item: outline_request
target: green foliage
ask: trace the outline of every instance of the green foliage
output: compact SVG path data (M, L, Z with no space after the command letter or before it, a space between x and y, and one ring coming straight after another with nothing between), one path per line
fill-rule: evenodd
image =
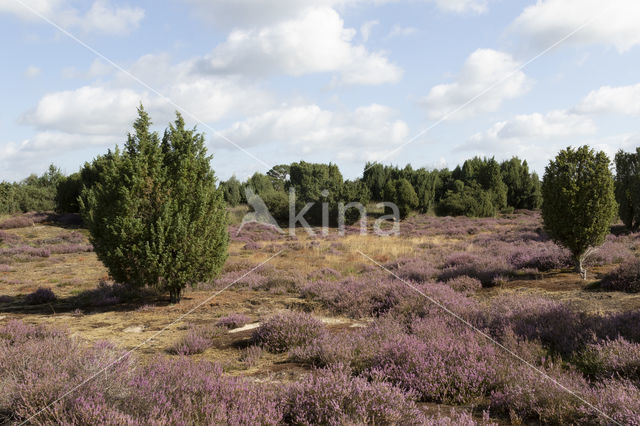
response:
M242 185L238 179L234 176L226 181L220 183L220 190L222 191L224 199L229 206L234 207L240 204L243 200L243 194Z
M634 231L640 229L640 148L634 153L627 153L620 150L615 157L616 173L615 186L615 193L616 199L619 205L619 215L626 227Z
M93 164L84 168L81 174L95 181L93 185L84 187L80 199L80 208L91 233L91 239L97 254L115 280L135 287L154 286L170 293L173 302L179 301L182 291L186 286L213 279L220 271L227 256L228 237L226 212L222 192L216 188L216 180L207 155L203 135L194 130L187 130L180 114L165 132L161 142L156 132L150 132L151 120L141 106L139 116L134 124L135 134L130 134L122 152L117 150L97 159Z
M461 181L457 180L454 184L455 189L447 191L436 207L436 214L443 216L458 216L481 217L493 217L497 213L490 193L482 189L476 184L466 185Z
M546 167L542 187L543 200L542 213L545 229L554 240L567 248L573 253L577 269L585 278L586 274L583 268L583 262L593 249L604 242L616 213L616 206L613 177L609 168L610 161L604 152L595 152L586 145L577 149L569 147L561 152Z
M396 188L396 205L398 206L401 218L406 218L409 214L413 210L418 207L419 202L418 197L412 185L407 179L402 178L397 181Z
M507 188L507 204L515 209L535 209L540 208L542 200L541 189L541 185L537 173L530 173L526 159L523 163L518 157L515 157L502 163L500 167L503 181Z
M31 175L22 181L17 183L0 182L0 214L9 214L33 211L53 211L55 207L56 188L59 182L64 178L60 170L53 165L50 165L48 170L42 176Z
M60 213L79 213L79 204L78 200L83 186L82 177L79 171L65 178L61 179L56 187L56 194L55 198L56 206L56 211Z

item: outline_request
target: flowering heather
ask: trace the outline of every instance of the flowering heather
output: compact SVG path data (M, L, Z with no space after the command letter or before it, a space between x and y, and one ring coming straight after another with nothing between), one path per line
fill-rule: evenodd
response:
M496 284L496 278L513 275L514 270L504 257L498 256L494 253L488 252L481 253L476 254L467 252L459 252L451 255L446 259L441 273L438 278L442 281L446 281L464 275L480 280L483 286L491 286Z
M92 252L94 249L91 244L57 244L53 245L47 246L47 250L52 254L66 254L88 252Z
M57 298L53 291L49 288L44 288L40 287L36 291L25 296L24 302L30 305L34 305L48 303L55 301Z
M632 261L634 258L634 253L630 250L631 244L628 236L622 236L608 235L605 242L598 248L598 250L586 259L586 264L589 266L595 266L613 264Z
M478 326L489 330L492 335L499 338L506 331L513 331L517 336L530 340L538 340L548 348L562 355L569 355L582 348L590 339L592 332L589 328L587 317L583 314L574 311L566 304L541 297L531 296L517 296L504 296L493 299L488 308L477 314L476 322Z
M0 263L0 272L7 272L12 271L12 269L8 264Z
M6 257L7 256L16 256L37 257L41 257L46 258L50 257L51 253L50 249L45 247L36 247L26 246L17 246L8 248L0 249L0 256Z
M230 237L231 241L242 242L246 243L260 241L273 241L282 239L283 235L274 226L257 223L248 223L243 225L240 230L240 226L233 225L229 227Z
M255 343L274 353L285 352L297 346L301 346L326 333L325 325L319 320L308 314L298 312L288 311L283 313L275 315L264 322L254 331L252 339Z
M384 266L391 270L398 276L406 280L420 283L433 282L434 278L438 275L438 271L432 263L420 257L399 259L390 264Z
M262 247L263 246L259 243L254 241L250 241L246 243L243 248L245 250L260 250Z
M171 353L179 355L191 355L201 353L203 352L212 345L214 339L220 336L224 333L224 329L214 325L204 324L206 325L190 326L186 333L174 344L167 350Z
M315 371L300 381L289 386L285 392L284 404L284 422L291 424L310 425L314 424L333 425L356 424L388 424L419 425L424 424L424 417L412 400L410 395L382 381L371 381L358 377L352 377L348 369L339 365L328 369Z
M385 343L373 361L371 373L385 378L403 389L415 392L421 400L426 401L464 404L479 402L495 384L497 378L495 350L493 346L480 345L474 335L469 332L465 335L445 334L432 338L426 339L413 335L400 336Z
M216 326L231 329L242 327L250 321L250 319L248 316L241 314L235 313L221 318L217 321Z
M636 343L631 343L623 338L618 339L607 341L595 344L589 344L585 350L576 357L576 363L581 370L588 376L598 378L610 378L621 377L636 381L640 385L640 344Z
M252 367L256 365L261 357L263 352L261 347L253 345L244 349L240 360L245 363L248 367Z
M184 424L275 425L281 423L282 415L276 395L267 387L242 381L241 379L224 376L221 366L204 361L193 361L187 358L169 359L161 358L139 369L129 384L129 398L123 403L125 411L135 416L140 423L167 424Z
M463 275L461 275L446 282L445 284L453 289L453 290L464 293L472 293L482 288L482 284L480 280L470 277Z
M15 216L17 217L12 217L1 222L0 223L0 229L11 229L27 227L33 226L35 224L31 218L24 216Z
M16 235L8 232L2 231L0 229L0 243L13 244L19 241L19 237Z
M603 289L613 291L622 291L632 293L636 293L640 292L640 260L634 257L624 262L616 269L604 277L601 282L600 287Z
M349 277L343 280L317 281L309 283L301 292L302 296L320 302L334 314L344 314L354 318L359 318L365 316L377 316L389 311L394 306L399 303L401 299L409 297L412 291L399 280L378 274L369 276Z

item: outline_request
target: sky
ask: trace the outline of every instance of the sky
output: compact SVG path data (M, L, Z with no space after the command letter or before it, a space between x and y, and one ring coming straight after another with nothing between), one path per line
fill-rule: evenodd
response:
M33 173L41 174L52 162L68 174L76 171L86 162L125 142L141 102L161 133L179 110L188 124L205 133L213 168L221 180L234 175L241 179L279 164L300 161L338 163L346 179L360 176L367 161L432 168L452 167L473 156L526 159L533 169L543 174L545 165L563 147L588 144L613 156L618 149L631 150L640 145L640 2L636 0L172 0L161 1L99 0L0 0L0 180L18 181Z

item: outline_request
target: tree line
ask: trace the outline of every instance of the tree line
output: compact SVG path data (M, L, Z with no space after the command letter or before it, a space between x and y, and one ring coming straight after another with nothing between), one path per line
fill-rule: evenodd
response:
M296 198L296 206L300 207L310 202L315 203L307 216L317 223L321 203L327 203L331 212L336 212L339 203L358 202L365 205L371 202L389 202L397 205L403 218L413 211L442 215L480 217L489 217L519 209L538 209L541 204L541 184L537 174L530 171L527 162L516 157L500 163L493 158L473 157L454 169L428 170L424 168L414 169L409 164L403 168L375 163L366 163L362 177L352 180L344 180L337 165L300 162L275 166L265 174L257 172L243 183L234 177L219 184L227 204L233 206L247 202L246 192L248 188L261 197L276 219L286 220L289 214L288 205L289 193L293 188Z

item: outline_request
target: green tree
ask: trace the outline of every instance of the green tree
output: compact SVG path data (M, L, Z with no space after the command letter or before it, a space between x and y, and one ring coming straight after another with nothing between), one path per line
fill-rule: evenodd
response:
M222 190L224 199L229 206L234 207L242 202L242 186L239 180L234 176L233 176L226 181L220 183L220 189Z
M615 191L616 199L619 205L619 216L627 228L636 231L640 226L640 148L634 153L627 153L620 150L615 157L616 172L615 185Z
M138 119L134 123L134 134L130 134L122 152L117 150L100 159L95 169L99 171L96 183L83 190L80 199L80 207L97 254L115 280L135 287L150 286L169 292L172 302L179 302L184 287L213 279L220 271L227 256L228 237L226 212L222 192L216 188L216 178L210 167L211 156L207 156L203 135L194 130L187 130L180 114L165 132L161 143L157 134L150 131L151 122L147 113L140 106Z
M572 252L578 273L586 280L586 272L583 261L604 241L616 213L613 178L609 167L611 162L604 152L595 152L587 146L576 149L570 147L561 151L546 167L542 187L543 200L542 213L545 228L553 240L566 247Z
M400 214L401 218L406 218L412 210L418 207L419 203L418 197L411 183L406 178L402 178L398 180L397 179L395 195L396 193L396 201Z

